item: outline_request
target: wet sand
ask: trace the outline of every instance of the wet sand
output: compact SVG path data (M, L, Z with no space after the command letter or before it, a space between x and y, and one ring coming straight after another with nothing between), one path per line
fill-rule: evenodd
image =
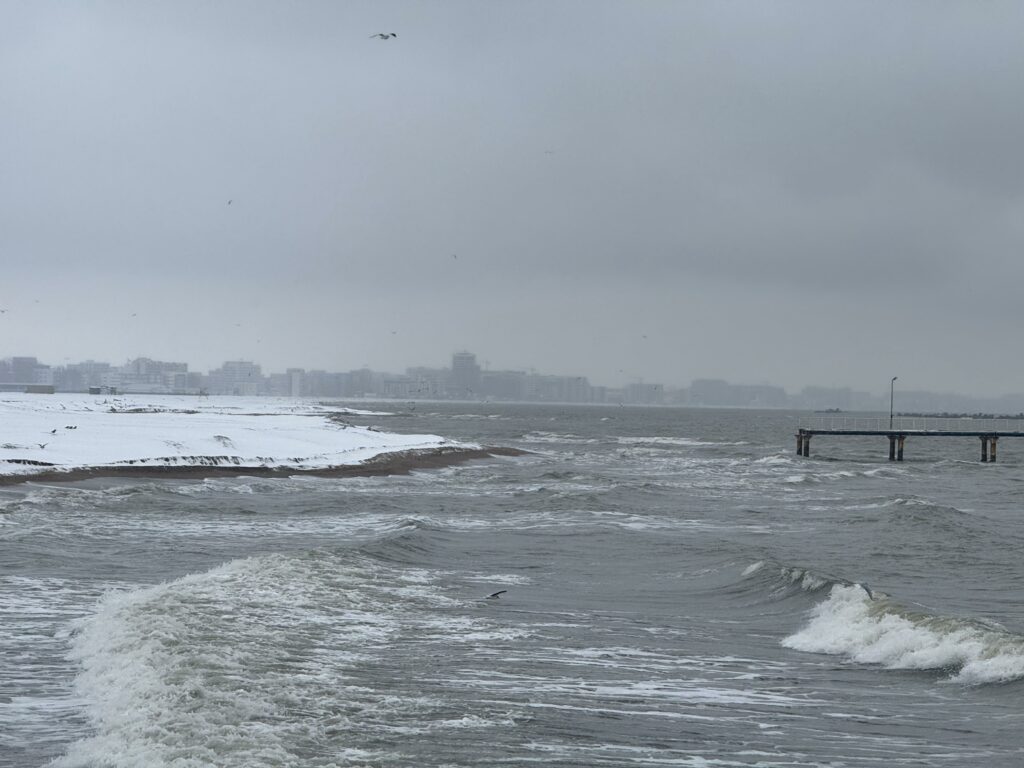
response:
M38 472L0 475L0 485L12 485L27 482L72 482L81 480L110 477L160 478L165 479L203 479L215 477L253 476L258 477L281 477L306 475L321 477L359 477L407 474L415 470L439 468L499 456L519 456L528 453L518 449L503 447L490 447L478 449L450 448L436 448L385 453L361 463L314 469L304 469L296 467L269 467L234 465L149 466L129 465L114 465L63 470L46 468Z

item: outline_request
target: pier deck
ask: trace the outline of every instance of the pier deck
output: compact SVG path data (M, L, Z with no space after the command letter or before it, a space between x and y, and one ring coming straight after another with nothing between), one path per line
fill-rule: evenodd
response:
M902 417L896 419L851 417L817 419L812 426L800 427L796 435L797 443L797 454L808 458L811 438L818 435L847 436L885 436L889 442L889 461L903 461L905 440L909 437L975 437L981 440L981 462L995 462L997 457L997 443L1000 438L1024 437L1024 421L1017 419L993 419L973 418L961 419L929 417L908 418Z

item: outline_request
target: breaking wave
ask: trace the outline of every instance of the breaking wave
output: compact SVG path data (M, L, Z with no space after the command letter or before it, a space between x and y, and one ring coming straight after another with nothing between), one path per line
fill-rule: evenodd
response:
M807 625L781 642L784 646L795 650L843 656L854 662L879 665L888 669L937 671L946 674L949 681L973 685L1013 681L1024 677L1024 637L996 625L976 620L941 616L905 608L883 595L871 593L858 585L833 584L827 599L816 606Z
M389 649L417 643L428 657L434 648L508 640L509 629L495 624L482 612L464 612L480 595L445 596L437 573L423 568L396 567L362 552L312 552L295 556L269 555L232 561L209 571L147 588L106 594L90 617L77 623L71 656L81 670L76 680L77 695L86 703L93 734L72 744L67 753L52 763L55 768L156 765L244 767L325 764L311 759L325 732L354 733L383 728L394 721L416 729L477 728L495 724L482 713L451 713L443 703L399 683L371 688L372 672L388 664ZM416 530L431 530L429 522L408 519L392 540ZM372 762L402 760L398 753L388 750L360 756Z
M741 582L778 601L802 595L820 600L809 611L809 618L801 628L781 641L784 647L800 651L841 656L852 662L897 670L921 670L941 673L945 681L970 685L1010 682L1024 678L1024 635L1010 631L994 622L973 618L943 616L924 609L907 607L888 594L866 585L806 568L781 565L770 560L757 560L742 570Z

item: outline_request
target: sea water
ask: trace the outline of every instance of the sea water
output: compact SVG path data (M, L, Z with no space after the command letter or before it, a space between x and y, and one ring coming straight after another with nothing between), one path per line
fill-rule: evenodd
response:
M976 440L907 439L904 463L888 463L886 440L815 437L809 459L794 455L798 413L748 411L418 403L391 417L366 417L376 427L525 449L526 454L394 477L99 481L0 488L0 767L288 766L1018 766L1024 764L1024 508L1024 442L1004 441L997 464L978 463Z

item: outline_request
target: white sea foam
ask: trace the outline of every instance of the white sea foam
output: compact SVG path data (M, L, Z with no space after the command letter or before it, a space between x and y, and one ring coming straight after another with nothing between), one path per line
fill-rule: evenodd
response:
M392 654L391 645L483 646L520 641L527 631L499 625L487 612L465 617L452 612L471 603L446 597L438 586L439 574L423 569L394 567L362 555L315 552L304 555L269 555L230 562L210 571L148 588L109 593L99 602L95 614L79 623L74 633L72 658L80 665L76 691L87 706L94 734L72 744L67 754L53 763L55 767L173 765L188 768L211 765L233 768L307 764L301 757L324 729L358 734L367 728L385 730L397 722L417 733L435 729L469 729L501 726L506 721L477 712L453 714L444 703L397 686L378 689L352 684L359 670L373 669ZM401 762L400 754L386 757Z
M858 585L834 585L827 599L815 608L810 622L799 631L783 640L783 646L803 651L841 655L859 663L876 664L892 669L938 670L949 673L949 680L971 684L1009 681L1024 678L1024 637L972 621L904 610L887 599L873 599Z
M183 764L254 765L287 764L296 757L287 744L299 737L272 726L293 696L303 696L303 688L288 680L305 680L304 687L311 690L342 684L338 666L352 659L351 649L382 643L396 627L387 615L364 609L359 592L343 593L331 612L309 610L312 598L290 572L298 564L292 559L276 556L230 563L215 570L151 588L107 595L95 616L83 624L75 642L74 656L83 667L76 684L89 709L97 735L77 743L57 765L163 765L180 756ZM287 660L287 648L312 645L303 658ZM335 634L332 647L321 643L325 623L330 623ZM346 650L340 656L333 650L337 645ZM278 671L269 663L278 656Z
M758 561L748 566L742 573L743 576L747 576L752 574L760 570L764 567L765 563L764 561Z
M793 459L788 456L780 455L773 455L754 460L755 465L778 466L791 465L795 463Z
M862 474L866 477L875 477L891 475L903 475L907 474L907 470L900 468L885 466L862 471Z
M430 725L434 729L444 729L453 728L457 729L470 728L483 728L499 726L510 726L515 724L511 717L507 717L499 720L482 718L476 715L467 715L462 717L438 721Z
M517 574L477 574L465 577L467 581L506 585L528 585L534 583L529 577Z
M766 707L790 707L797 703L806 704L809 700L805 697L797 697L778 692L745 689L724 685L716 681L704 680L659 678L648 680L619 681L613 680L589 680L585 683L577 678L543 678L535 676L500 677L477 671L476 676L460 682L465 685L490 688L509 693L533 695L546 694L544 703L532 702L530 706L558 707L550 702L551 695L567 696L594 701L598 709L604 708L607 701L648 703L659 700L722 706L744 705ZM594 703L581 708L594 708Z
M476 414L472 413L460 414L440 414L434 413L430 416L443 416L446 418L456 420L479 420L502 421L510 420L511 417L505 416L501 414Z
M532 443L565 443L588 444L596 444L602 441L596 438L586 438L575 435L555 433L542 431L535 431L527 434L521 438L523 442Z
M791 584L798 584L804 591L814 591L822 588L830 583L828 579L807 569L791 567L784 567L780 569L780 575Z
M68 622L83 615L94 601L101 586L76 580L8 575L0 577L0 645L4 661L0 668L0 690L4 693L0 716L0 764L7 748L42 743L53 740L58 734L68 739L78 735L85 726L80 715L82 703L75 695L71 685L74 665L62 659L67 639L65 628Z
M855 472L844 470L830 472L808 473L789 475L784 478L783 482L789 484L812 483L820 483L850 478L858 475Z
M622 445L652 445L681 446L685 447L692 446L727 445L732 443L719 443L701 440L693 438L660 436L651 436L631 437L621 436L617 438L618 443Z

